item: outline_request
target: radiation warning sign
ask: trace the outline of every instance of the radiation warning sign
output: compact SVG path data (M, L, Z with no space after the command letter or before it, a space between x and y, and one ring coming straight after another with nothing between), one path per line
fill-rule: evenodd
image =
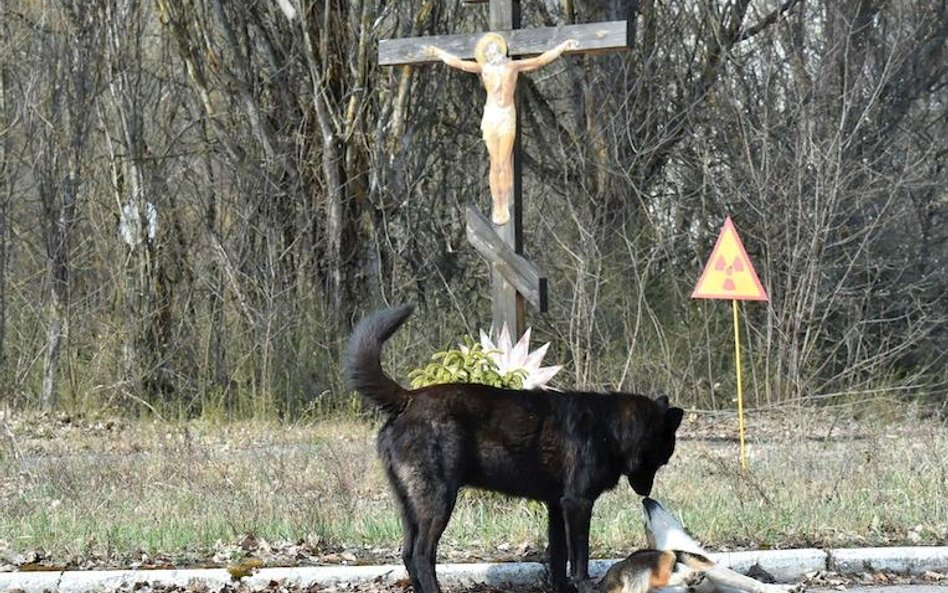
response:
M763 287L749 259L730 217L727 218L702 274L692 294L692 298L769 301L769 297Z

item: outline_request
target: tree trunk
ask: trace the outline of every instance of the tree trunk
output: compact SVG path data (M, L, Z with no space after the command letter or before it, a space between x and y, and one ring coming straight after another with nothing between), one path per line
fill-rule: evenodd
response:
M9 204L13 189L12 175L13 171L8 162L11 137L9 132L11 125L8 113L7 82L8 78L6 56L0 56L0 381L4 376L6 365L5 337L7 304L6 285L6 263L7 259L6 246L7 214ZM12 37L5 31L4 37L8 39Z
M50 302L48 310L47 332L41 400L42 407L47 410L54 410L58 405L58 387L57 382L61 347L68 336L69 326L69 250L70 240L75 222L76 200L76 192L75 171L70 174L62 189L62 200L60 213L53 240L53 252L50 261Z

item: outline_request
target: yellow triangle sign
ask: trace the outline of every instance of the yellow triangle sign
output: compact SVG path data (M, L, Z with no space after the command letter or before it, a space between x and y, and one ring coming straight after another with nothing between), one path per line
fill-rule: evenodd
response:
M730 217L727 217L720 234L691 297L709 299L747 300L770 301L749 259Z

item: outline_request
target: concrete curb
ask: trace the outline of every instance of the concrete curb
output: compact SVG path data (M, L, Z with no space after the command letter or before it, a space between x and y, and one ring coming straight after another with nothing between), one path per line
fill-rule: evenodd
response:
M948 547L910 547L849 549L829 550L805 549L710 553L714 561L744 573L756 564L780 582L796 582L817 571L828 570L844 574L853 574L871 571L889 571L898 573L919 574L928 571L948 571ZM174 570L57 571L53 572L14 572L0 573L0 593L19 589L26 593L88 593L112 590L137 583L185 585L195 581L203 582L211 591L218 590L232 580L225 569L182 569ZM299 586L320 585L350 585L378 580L389 582L406 578L407 574L401 565L345 566L278 568L264 568L242 581L252 589L263 587L273 581ZM438 564L438 575L440 583L455 586L467 586L484 582L494 587L509 585L541 585L546 582L547 572L543 564L531 562L512 563ZM615 560L595 560L590 563L591 576L600 577Z
M869 548L836 550L832 552L828 566L831 570L845 574L882 571L900 573L917 574L927 571L948 571L948 547L896 547L894 548Z

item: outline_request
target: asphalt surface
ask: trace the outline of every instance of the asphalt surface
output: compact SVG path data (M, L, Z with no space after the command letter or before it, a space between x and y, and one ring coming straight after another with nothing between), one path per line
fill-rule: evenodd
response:
M944 586L934 585L891 585L889 586L877 586L873 587L859 586L846 587L844 590L848 593L948 593L948 585ZM812 588L807 590L811 593L839 593L840 589Z

